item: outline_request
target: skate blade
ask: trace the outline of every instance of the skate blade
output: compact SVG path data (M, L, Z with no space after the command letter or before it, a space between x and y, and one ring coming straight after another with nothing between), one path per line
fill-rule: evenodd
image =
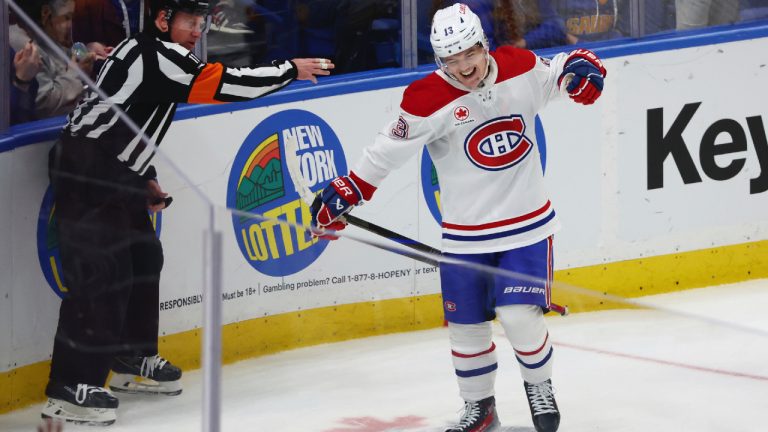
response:
M116 409L112 408L93 408L83 407L71 404L65 401L55 400L49 398L41 413L42 418L60 419L68 423L93 426L107 426L116 422Z
M114 374L109 384L110 391L132 394L142 394L157 395L174 396L182 393L181 381L160 382L130 374Z
M492 422L483 428L476 429L477 432L494 432L517 431L514 428L510 429L501 426L501 425L499 420L497 416ZM436 432L439 430L441 432L445 432L451 428L451 426L446 426L436 429L423 429L425 430L418 429L413 432L430 432L434 430ZM534 432L533 428L529 429L522 430L519 432Z

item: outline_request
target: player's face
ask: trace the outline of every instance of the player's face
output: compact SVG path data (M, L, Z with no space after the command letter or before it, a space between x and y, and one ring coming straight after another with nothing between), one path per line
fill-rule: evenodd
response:
M481 45L476 45L468 49L459 53L443 58L442 60L448 73L452 74L462 84L468 88L472 89L476 88L484 77L487 69L487 57L485 54L485 50Z
M206 29L206 19L204 16L196 15L181 11L175 12L171 21L170 30L171 34L170 36L172 41L183 46L191 51Z

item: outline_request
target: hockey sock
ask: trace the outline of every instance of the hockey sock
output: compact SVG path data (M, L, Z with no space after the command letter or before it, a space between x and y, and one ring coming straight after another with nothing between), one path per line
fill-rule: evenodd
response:
M534 384L543 382L552 377L552 359L553 349L541 308L534 305L509 305L496 308L497 315L513 348L520 367L522 377L526 382Z
M458 381L461 397L467 401L478 401L494 395L494 385L497 366L497 356L491 336L491 327L490 322L475 324L458 324L448 323L452 353L452 359Z

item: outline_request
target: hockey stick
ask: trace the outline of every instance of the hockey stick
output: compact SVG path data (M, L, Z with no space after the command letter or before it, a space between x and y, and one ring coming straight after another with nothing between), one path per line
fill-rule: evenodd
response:
M344 217L349 224L386 238L411 249L433 255L442 255L441 251L425 244L347 213ZM315 196L307 184L301 172L297 155L298 145L294 137L287 137L284 143L285 148L286 164L292 181L296 190L308 206L312 206ZM438 261L419 254L411 254L406 251L390 249L380 246L373 246L411 258L435 267L440 266ZM548 309L563 316L569 313L567 306L562 306L551 303Z
M429 254L441 255L441 251L375 224L351 215L347 213L344 217L347 223L378 235L389 239L409 248ZM285 151L286 163L290 176L295 188L303 201L310 207L314 201L315 195L307 184L305 179L300 171L300 166L297 155L298 146L295 137L290 137L285 139ZM399 254L419 261L429 265L437 267L439 262L428 257L418 254L412 254L402 250L395 250L375 245L372 246L392 252L393 251Z
M430 254L437 255L441 255L442 251L385 228L354 216L350 214L343 216L348 223L352 225L389 239L409 248ZM415 254L411 255L403 251L403 254L430 265L437 267L439 262L430 258Z

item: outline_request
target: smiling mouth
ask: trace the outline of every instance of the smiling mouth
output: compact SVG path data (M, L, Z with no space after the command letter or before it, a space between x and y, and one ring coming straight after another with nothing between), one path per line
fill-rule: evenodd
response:
M472 76L474 73L476 69L475 67L468 72L467 73L461 72L460 75L466 78Z

